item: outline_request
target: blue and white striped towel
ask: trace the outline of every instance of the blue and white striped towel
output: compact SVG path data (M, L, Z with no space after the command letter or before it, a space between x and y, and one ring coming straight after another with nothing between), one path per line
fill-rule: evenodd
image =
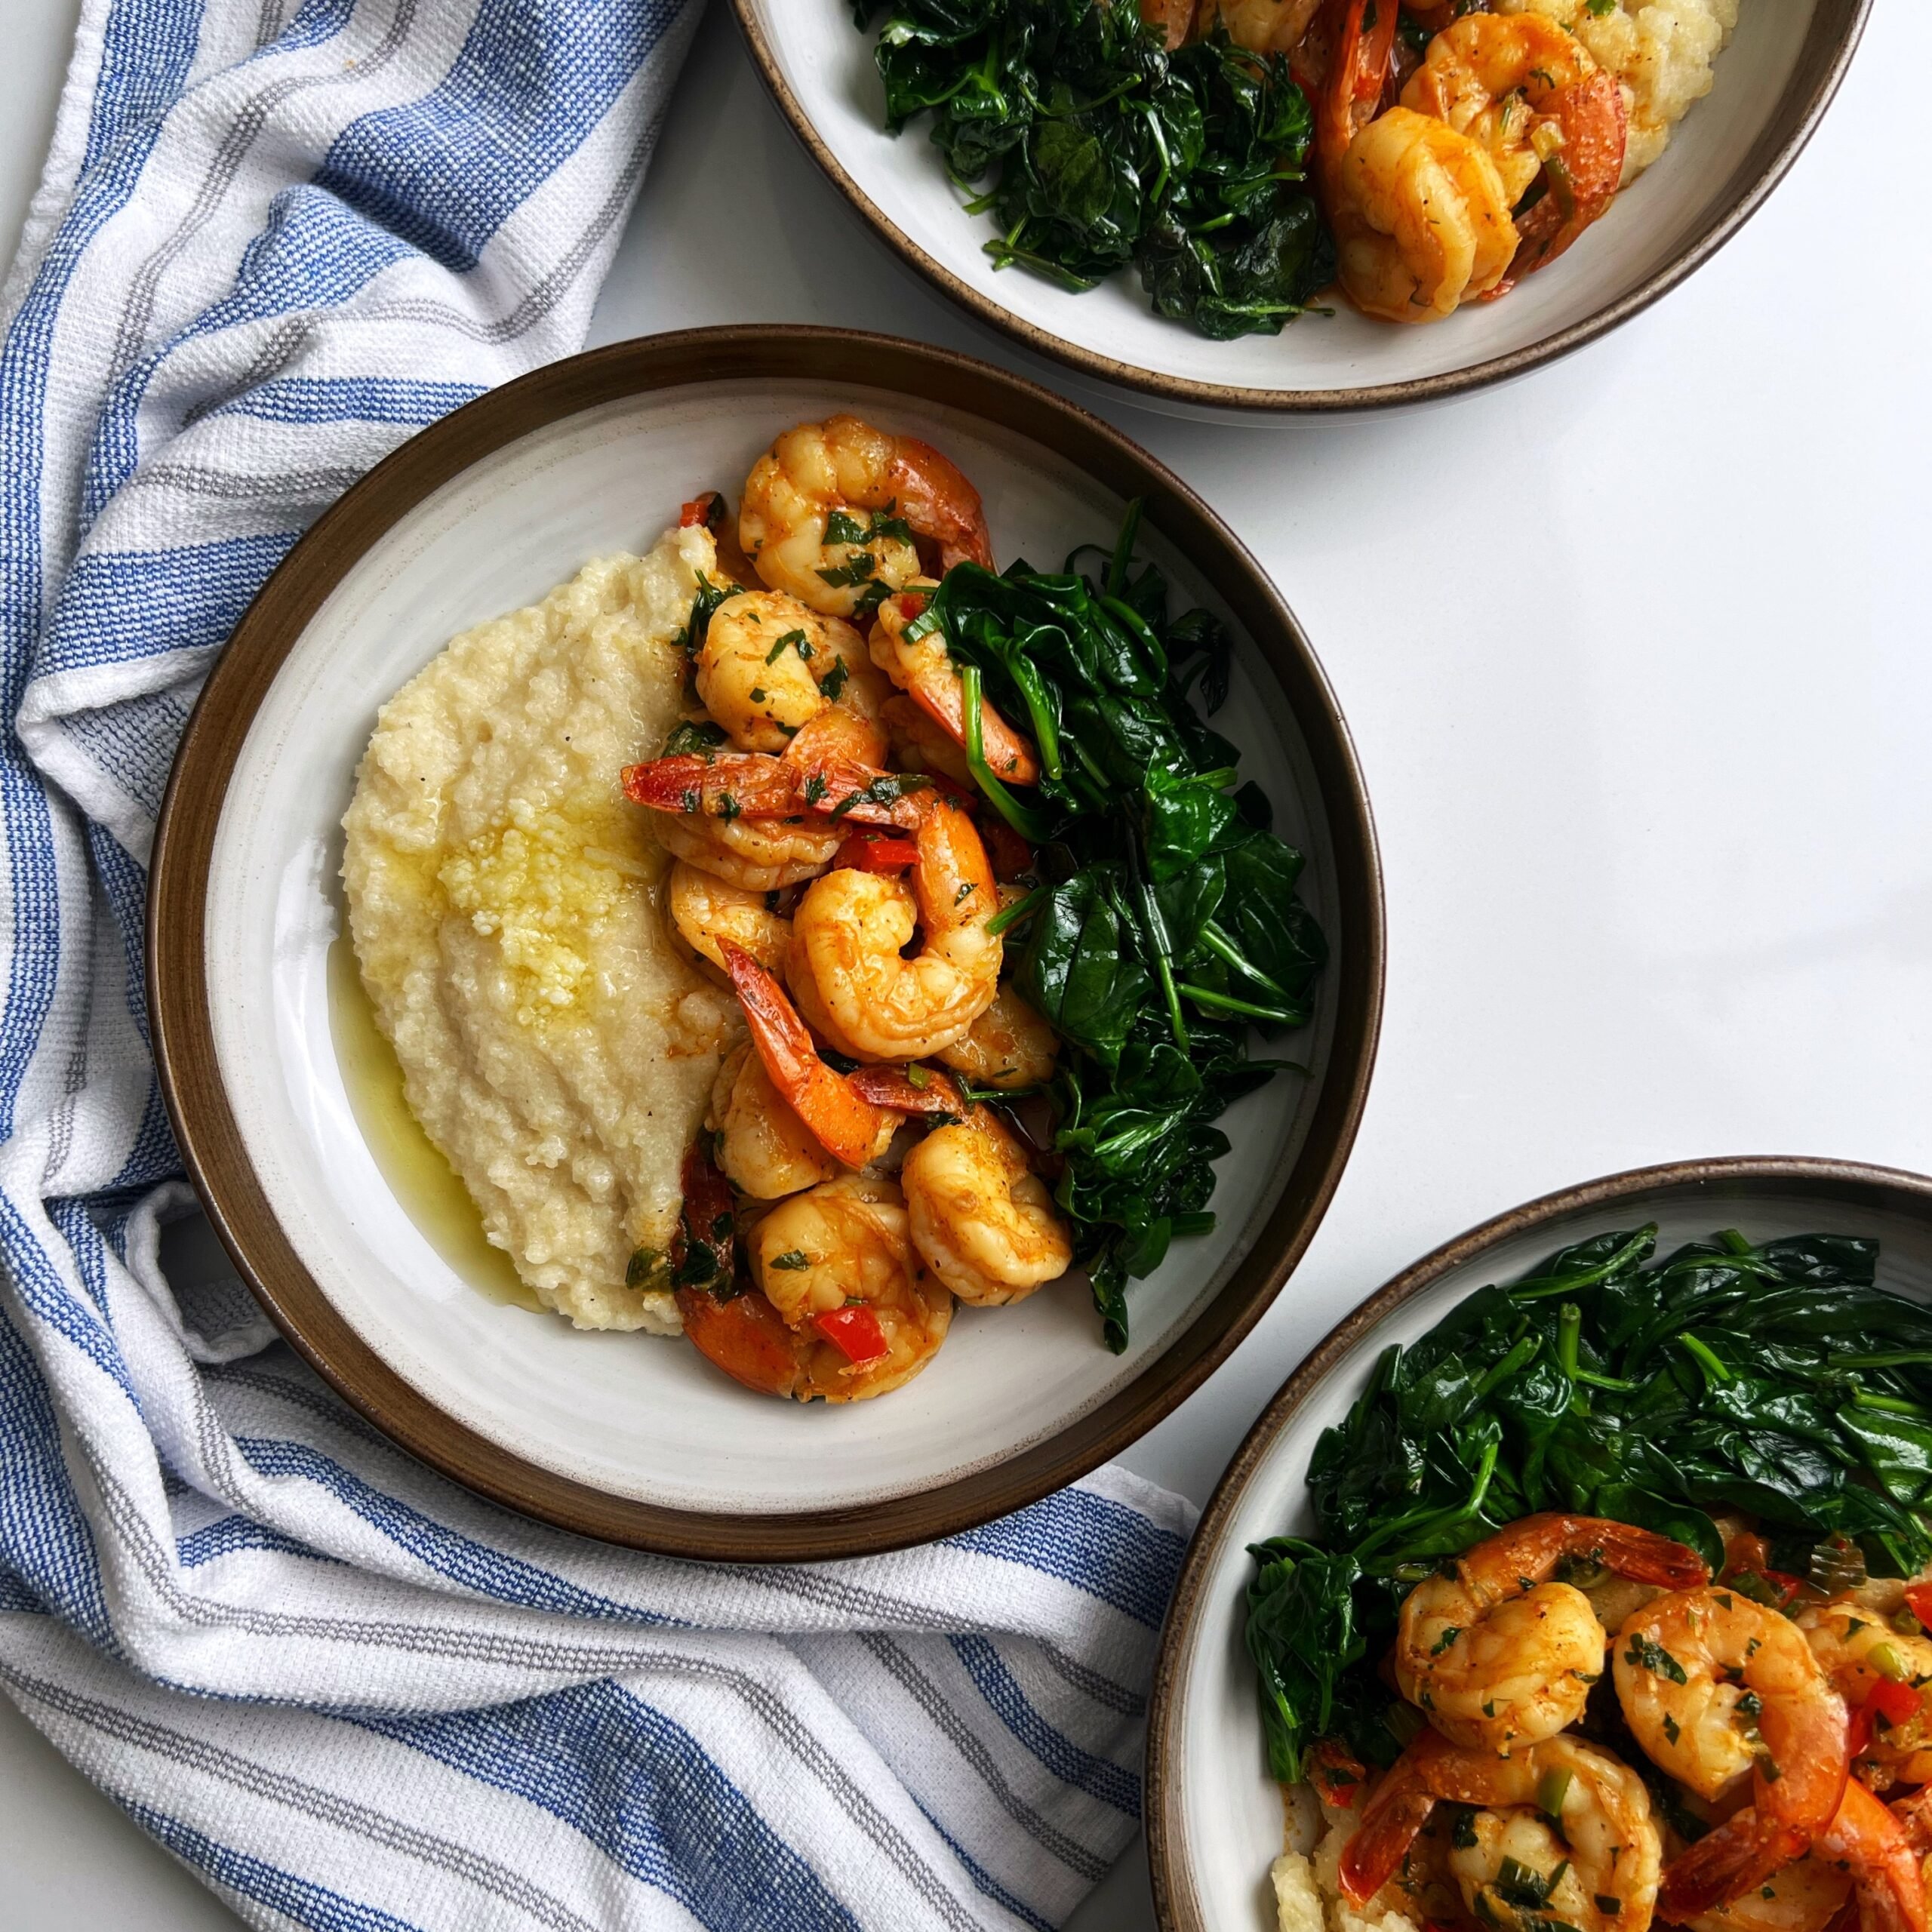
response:
M343 1927L1014 1927L1057 1924L1121 1849L1137 1818L1143 1690L1191 1513L1182 1500L1110 1472L988 1530L894 1558L750 1573L638 1558L552 1533L489 1507L411 1463L342 1407L272 1337L233 1285L176 1298L156 1265L160 1225L189 1206L149 1066L140 971L143 863L168 759L198 681L261 579L326 502L410 432L480 389L579 346L695 19L694 0L87 0L51 164L0 310L0 610L10 734L0 768L0 1684L65 1753L255 1925Z

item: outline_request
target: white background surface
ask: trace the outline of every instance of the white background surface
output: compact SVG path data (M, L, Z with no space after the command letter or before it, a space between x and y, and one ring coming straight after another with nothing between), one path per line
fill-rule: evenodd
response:
M1629 1164L1722 1152L1809 1152L1932 1169L1932 634L1924 586L1932 503L1924 334L1932 289L1912 112L1890 82L1917 71L1916 11L1881 5L1834 112L1783 188L1742 235L1685 288L1602 345L1501 392L1398 418L1241 428L1195 426L1109 403L1106 412L1201 491L1275 574L1322 655L1356 737L1375 804L1386 865L1391 954L1382 1056L1355 1159L1305 1263L1254 1334L1203 1391L1124 1458L1140 1472L1203 1500L1250 1421L1302 1355L1345 1310L1416 1256L1488 1214L1549 1189ZM874 242L790 140L715 1L596 319L595 340L733 319L819 321L899 332L1041 372L944 305ZM0 1927L130 1927L171 1932L236 1924L0 1705ZM71 30L73 0L0 0L0 254L10 251L45 149ZM1137 1851L1074 1921L1078 1932L1145 1932L1152 1921Z

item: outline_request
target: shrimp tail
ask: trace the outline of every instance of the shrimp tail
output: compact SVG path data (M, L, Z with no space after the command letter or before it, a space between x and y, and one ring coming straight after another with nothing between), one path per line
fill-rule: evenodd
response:
M861 1066L848 1077L851 1087L863 1098L876 1105L909 1115L943 1115L964 1118L971 1107L949 1074L913 1063L904 1068L888 1065Z
M1398 8L1372 0L1331 0L1329 24L1333 48L1327 75L1315 116L1315 143L1317 165L1325 183L1333 183L1356 132L1380 110L1389 80ZM1327 196L1332 209L1335 198L1331 187Z
M872 1158L884 1130L892 1123L891 1112L862 1098L848 1080L820 1059L809 1032L777 980L740 946L727 940L721 946L728 972L746 1014L752 1043L773 1084L834 1158L849 1168L862 1168Z
M1804 1834L1761 1822L1754 1810L1747 1809L1699 1840L1665 1867L1659 1894L1659 1912L1668 1920L1685 1920L1709 1912L1763 1884L1776 1872L1803 1854L1807 1847Z
M1359 1827L1341 1852L1337 1878L1344 1898L1357 1909L1363 1906L1395 1874L1414 1841L1429 1820L1438 1799L1427 1786L1418 1746L1426 1748L1433 1734L1424 1731L1384 1776L1371 1796Z
M620 775L624 791L634 803L669 813L723 818L848 817L854 823L912 829L923 817L931 783L921 774L886 773L830 751L792 759L755 752L675 755L626 767Z
M744 1386L761 1393L789 1398L798 1392L801 1376L797 1341L766 1297L754 1288L721 1303L704 1289L681 1288L675 1292L687 1339L712 1363Z
M624 791L634 802L662 811L715 817L783 817L799 808L796 780L777 758L756 752L726 753L707 757L697 754L678 754L626 767L620 777Z
M1857 1780L1849 1780L1833 1821L1816 1842L1828 1857L1846 1859L1853 1868L1863 1932L1927 1932L1928 1909L1923 1865L1912 1832L1897 1816Z
M993 560L989 529L980 494L956 466L931 445L915 438L897 438L888 478L897 507L915 531L937 544L943 571L965 561L991 570Z
M1604 1519L1578 1518L1578 1527L1595 1537L1604 1564L1621 1577L1674 1591L1700 1587L1709 1580L1710 1570L1703 1558L1686 1545L1660 1534Z
M1621 183L1627 143L1627 111L1620 80L1613 73L1599 70L1564 90L1558 118L1565 137L1564 147L1546 165L1549 186L1543 198L1516 222L1519 244L1506 275L1483 299L1497 300L1524 276L1548 265L1564 253L1588 227L1606 212Z
M1674 1860L1664 1873L1659 1902L1663 1916L1675 1920L1694 1918L1746 1894L1809 1849L1848 1869L1855 1883L1861 1932L1927 1932L1928 1909L1922 1866L1911 1827L1856 1780L1848 1780L1828 1825L1812 1838L1788 1826L1765 1826L1761 1804L1737 1813Z

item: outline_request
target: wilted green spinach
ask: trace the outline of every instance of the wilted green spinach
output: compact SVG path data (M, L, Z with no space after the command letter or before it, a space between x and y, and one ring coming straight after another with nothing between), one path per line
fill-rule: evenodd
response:
M1168 581L1152 563L1134 567L1137 504L1094 575L1082 573L1078 551L1056 574L1019 562L1000 575L967 564L951 570L909 636L940 628L968 689L967 716L977 723L981 693L1038 743L1043 769L1039 786L1016 791L970 743L968 756L982 792L1034 847L1040 883L1004 919L1023 991L1066 1044L1055 1088L1059 1202L1071 1220L1110 1347L1123 1349L1129 1334L1125 1284L1158 1266L1173 1238L1212 1229L1213 1162L1230 1144L1212 1123L1235 1099L1265 1083L1284 1063L1247 1057L1251 1029L1272 1032L1306 1023L1310 986L1327 958L1324 936L1297 894L1302 856L1270 831L1270 807L1257 786L1238 783L1237 750L1204 722L1193 696L1212 714L1228 694L1231 642L1220 620L1201 609L1169 619Z
M991 212L999 233L986 245L998 266L1023 265L1081 291L1132 263L1158 312L1217 340L1278 331L1334 278L1334 248L1303 177L1312 117L1284 57L1238 50L1222 32L1171 53L1131 0L895 0L875 48L893 132L925 112L952 177L974 195L969 212ZM881 0L853 0L857 23L867 26Z
M1545 1509L1583 1512L1658 1531L1690 1545L1716 1570L1724 1555L1712 1512L1740 1509L1757 1518L1777 1570L1821 1577L1844 1561L1843 1538L1857 1545L1872 1574L1911 1576L1932 1555L1932 1311L1875 1288L1875 1241L1820 1233L1752 1244L1731 1231L1653 1263L1657 1227L1604 1234L1561 1252L1515 1284L1481 1289L1416 1343L1386 1349L1346 1420L1321 1435L1308 1469L1315 1534L1253 1546L1258 1569L1247 1592L1247 1642L1258 1669L1270 1772L1284 1783L1300 1778L1311 1743L1336 1735L1367 1763L1390 1762L1417 1714L1395 1706L1377 1673L1402 1596L1434 1566L1518 1517Z

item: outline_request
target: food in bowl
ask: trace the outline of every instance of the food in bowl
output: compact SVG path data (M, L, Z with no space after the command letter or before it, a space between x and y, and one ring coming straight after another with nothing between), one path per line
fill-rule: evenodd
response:
M1301 857L1271 831L1269 803L1205 717L1226 699L1232 641L1208 612L1171 613L1164 576L1137 558L1137 505L1109 546L1084 546L1059 571L997 569L979 494L941 451L845 415L787 429L751 471L734 515L718 491L700 491L647 557L601 559L533 608L463 634L383 709L344 824L351 932L378 1024L395 1046L410 1107L475 1198L488 1235L543 1302L580 1324L676 1332L747 1387L797 1400L865 1400L901 1386L937 1355L959 1303L996 1308L1083 1275L1112 1347L1126 1346L1128 1282L1211 1227L1221 1112L1288 1064L1251 1053L1253 1038L1304 1025L1326 948L1296 888Z
M876 42L888 128L897 134L923 115L971 214L991 212L997 232L985 246L996 265L1031 269L1080 292L1132 266L1156 312L1217 340L1281 331L1333 283L1364 315L1399 323L1437 321L1467 302L1492 300L1563 254L1667 144L1672 127L1713 85L1713 63L1736 26L1739 0L896 0ZM862 27L878 9L858 0Z
M1823 1932L1856 1912L1867 1932L1922 1932L1928 1920L1921 1859L1932 1847L1932 1312L1875 1286L1876 1242L1830 1234L1752 1242L1730 1231L1654 1262L1655 1226L1596 1236L1508 1287L1483 1288L1414 1343L1387 1349L1346 1421L1323 1434L1308 1471L1316 1533L1255 1546L1246 1638L1259 1672L1269 1770L1287 1795L1288 1844L1271 1874L1284 1932L1458 1926L1644 1932L1655 1917L1714 1932Z

